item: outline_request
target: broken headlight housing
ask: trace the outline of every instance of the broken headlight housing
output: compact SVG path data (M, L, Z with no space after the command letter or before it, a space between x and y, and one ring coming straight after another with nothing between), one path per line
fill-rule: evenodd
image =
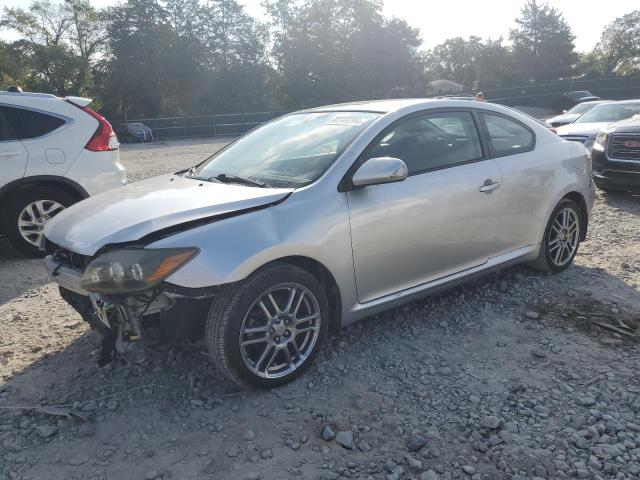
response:
M597 134L595 141L593 145L593 150L604 151L606 148L607 139L608 135L608 131L602 130Z
M154 286L183 266L200 251L196 248L132 249L113 250L112 251L99 256L89 264L82 278L81 285L86 291L102 293L130 293L144 291Z

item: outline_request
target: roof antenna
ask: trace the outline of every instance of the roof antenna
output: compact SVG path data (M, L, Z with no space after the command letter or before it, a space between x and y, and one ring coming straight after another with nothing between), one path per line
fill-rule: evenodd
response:
M9 86L7 90L8 92L19 93L23 93L22 87L13 85L14 86Z

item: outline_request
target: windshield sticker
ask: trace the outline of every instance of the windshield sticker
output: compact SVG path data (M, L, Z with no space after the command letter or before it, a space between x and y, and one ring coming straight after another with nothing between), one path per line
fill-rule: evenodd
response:
M337 113L333 115L327 120L326 124L329 125L352 126L361 126L370 121L372 117L370 113L347 112L342 113Z

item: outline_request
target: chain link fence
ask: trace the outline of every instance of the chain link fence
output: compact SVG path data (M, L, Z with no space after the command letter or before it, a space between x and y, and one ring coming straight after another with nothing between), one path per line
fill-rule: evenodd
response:
M484 90L485 97L492 102L512 106L525 106L548 107L561 98L561 93L586 90L604 99L619 100L635 98L640 98L640 76L621 77L557 81L543 84L521 86L497 89Z
M154 140L201 137L238 136L266 122L289 112L285 111L275 111L271 112L258 112L235 114L223 114L196 116L130 119L125 123L142 123L152 129Z
M485 97L492 102L512 106L548 107L561 98L562 93L573 91L586 90L604 99L620 99L640 98L640 75L631 77L620 77L585 80L570 80L497 89L484 90ZM177 117L132 119L127 123L142 123L151 128L155 140L198 137L238 136L270 120L290 112L291 111L271 111L234 114L225 114Z

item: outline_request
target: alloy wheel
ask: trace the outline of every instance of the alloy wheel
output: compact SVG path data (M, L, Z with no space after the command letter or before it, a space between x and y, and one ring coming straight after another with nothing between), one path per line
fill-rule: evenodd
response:
M312 353L320 335L321 317L318 300L308 288L294 283L287 283L273 286L260 295L251 306L245 316L241 327L239 339L241 356L245 365L253 374L263 378L281 378L295 371Z
M552 263L558 267L564 266L571 261L578 247L580 230L579 219L577 212L571 208L564 208L558 212L553 222L549 231L548 242L548 250Z
M22 238L30 244L36 246L40 245L44 227L47 222L65 208L62 204L52 200L37 200L27 205L20 213L18 217L18 229Z

